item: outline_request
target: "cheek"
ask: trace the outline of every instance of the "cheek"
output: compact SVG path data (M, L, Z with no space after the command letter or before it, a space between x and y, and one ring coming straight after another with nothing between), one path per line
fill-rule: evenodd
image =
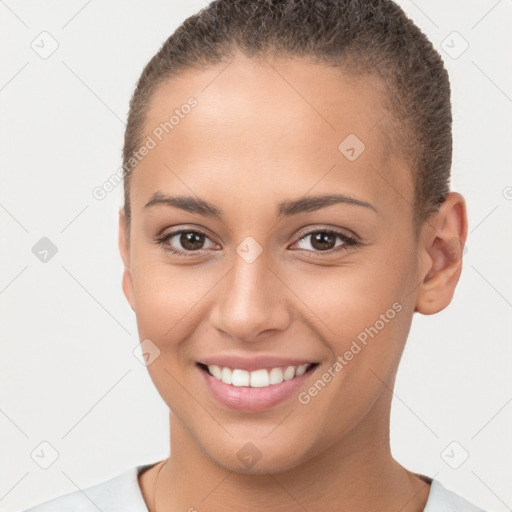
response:
M320 335L334 362L338 356L343 356L343 379L345 385L352 383L361 389L368 385L368 379L376 380L371 374L370 369L382 378L390 375L397 367L409 331L414 309L414 293L415 258L413 246L391 244L391 249L369 249L367 256L347 261L347 266L326 268L299 279L288 276L288 282L294 282L294 293L306 303L309 311L303 308L302 318L308 319L312 329Z
M192 266L172 266L155 258L148 258L135 263L132 273L134 286L135 307L140 339L148 338L154 341L162 351L173 348L182 341L186 340L205 314L203 300L214 287L219 277L207 270Z
M139 338L143 344L142 349L147 349L152 355L152 360L147 369L155 387L166 404L176 413L183 409L187 397L179 383L183 382L191 360L190 343L202 315L201 298L207 293L208 280L192 277L189 269L173 267L149 259L145 265L139 262L133 274L136 318Z
M326 332L329 338L344 340L356 336L361 331L378 321L382 314L385 321L389 319L394 320L396 315L396 309L406 308L412 299L412 269L406 268L406 262L393 258L386 259L382 256L351 261L346 265L319 269L300 276L289 274L282 279L293 284L293 291L305 304L317 319L318 325L324 325L322 332ZM392 309L395 303L401 304Z
M362 419L386 387L397 369L411 323L413 306L407 294L409 290L406 279L400 279L401 273L376 265L339 269L313 281L302 281L302 287L298 294L307 298L307 304L316 314L311 321L313 328L331 355L317 379L301 392L300 403L316 411L308 419L315 428L317 418L322 418L322 427L326 439L332 439L349 430Z

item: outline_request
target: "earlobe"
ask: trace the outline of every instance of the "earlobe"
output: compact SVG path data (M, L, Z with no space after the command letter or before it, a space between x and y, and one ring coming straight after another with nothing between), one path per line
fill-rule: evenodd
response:
M131 262L129 241L126 223L126 219L123 206L119 211L119 226L118 241L119 249L124 268L122 280L122 287L124 294L130 305L133 311L135 311L135 305L133 289L133 284L131 272Z
M467 235L467 215L464 197L459 194L453 192L448 194L445 200L436 213L425 223L420 249L423 253L425 264L421 270L420 277L421 281L417 293L415 311L427 315L436 313L447 307L452 300L462 269L462 254Z

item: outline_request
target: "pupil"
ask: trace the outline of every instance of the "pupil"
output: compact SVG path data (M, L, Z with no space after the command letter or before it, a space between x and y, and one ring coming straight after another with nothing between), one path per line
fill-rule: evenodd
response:
M334 247L335 239L334 235L326 233L322 233L318 232L312 236L312 246L318 249L330 249Z
M180 242L185 249L194 250L200 249L202 244L204 240L204 236L199 233L187 232L189 233L182 233L180 238Z

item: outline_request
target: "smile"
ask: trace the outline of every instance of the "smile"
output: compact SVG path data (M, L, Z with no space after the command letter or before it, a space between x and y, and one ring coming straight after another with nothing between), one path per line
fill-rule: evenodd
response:
M217 404L240 411L257 412L270 408L287 399L292 399L300 390L306 381L314 377L312 376L319 367L320 363L308 363L301 361L294 365L290 364L283 364L283 366L275 366L279 362L275 361L264 368L258 368L259 364L254 361L250 363L238 360L238 364L231 362L232 367L211 363L197 363L196 367L206 388L208 394L214 399ZM240 365L245 365L246 369L236 368ZM262 366L268 365L260 362Z
M237 387L243 387L261 388L281 384L282 382L291 380L304 374L315 364L313 363L309 363L297 366L276 367L269 369L259 369L252 371L237 368L221 367L217 365L206 365L200 364L201 367L217 380L229 385Z

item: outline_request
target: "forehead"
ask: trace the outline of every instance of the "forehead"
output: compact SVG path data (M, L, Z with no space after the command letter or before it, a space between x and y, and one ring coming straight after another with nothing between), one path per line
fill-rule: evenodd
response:
M396 207L396 195L412 199L412 178L408 169L394 155L390 132L390 116L387 112L381 83L369 76L357 77L345 74L339 69L292 58L251 59L238 55L230 61L200 69L190 69L158 87L149 104L144 127L144 139L151 138L156 145L140 163L134 175L132 185L141 201L159 189L169 193L177 186L184 193L184 185L198 194L221 192L225 190L253 191L267 198L302 195L315 187L315 192L337 189L376 203L383 202ZM191 98L198 104L192 108L183 108ZM180 184L180 176L187 182Z

